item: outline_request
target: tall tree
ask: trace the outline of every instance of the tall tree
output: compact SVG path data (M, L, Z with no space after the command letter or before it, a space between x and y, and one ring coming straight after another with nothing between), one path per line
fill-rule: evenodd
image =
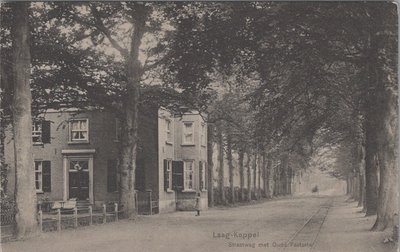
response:
M13 56L13 68L14 86L12 106L15 162L15 200L17 212L16 215L16 234L17 238L22 238L33 234L37 231L38 225L36 218L36 198L34 177L32 171L34 166L32 148L32 126L31 107L32 97L30 87L30 67L31 61L30 48L29 11L29 2L12 3L13 23L11 32L12 36Z

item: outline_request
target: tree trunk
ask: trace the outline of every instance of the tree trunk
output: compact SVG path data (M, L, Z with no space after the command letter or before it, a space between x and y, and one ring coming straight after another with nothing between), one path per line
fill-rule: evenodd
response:
M124 103L124 127L122 141L122 146L120 160L120 172L121 176L120 191L120 202L123 206L124 214L126 218L132 219L136 217L135 186L135 178L138 132L138 116L139 92L140 82L143 71L139 58L139 52L142 38L145 32L146 13L144 9L142 11L138 11L133 18L134 18L134 29L131 36L131 42L129 55L125 55L127 59L125 67L126 68L127 84L127 91ZM138 8L144 8L144 6L138 6Z
M365 174L364 151L364 147L362 143L363 142L360 142L357 147L357 151L358 153L357 158L357 162L359 173L359 186L358 191L359 195L358 204L359 207L364 207L365 189Z
M347 183L347 191L346 189L347 193L345 194L350 195L351 195L351 177L349 173L347 176L347 181L346 179Z
M380 112L377 107L377 98L372 92L367 99L366 108L364 127L365 135L365 165L366 187L366 216L375 215L377 212L378 194L379 182L378 177L379 169L378 154L377 119L376 119L379 115ZM369 86L372 88L376 81L376 72L373 67L374 63L369 61L366 68L370 78L366 81L370 81Z
M227 136L227 157L229 173L229 178L231 203L234 203L235 201L234 179L234 170L232 158L232 141L231 137L230 126L228 126L227 129L228 129Z
M219 170L218 175L219 173L219 180L220 198L221 204L226 204L225 192L224 183L224 150L223 139L222 130L220 125L218 125L217 128L217 137L219 150L218 151Z
M207 137L207 149L208 169L208 197L209 207L213 207L214 205L214 188L213 183L214 173L213 154L214 136L214 132L215 128L213 124L208 124Z
M262 156L259 151L257 155L258 157L258 183L257 196L258 198L256 199L260 199L261 197L261 173L263 165L262 162Z
M245 196L244 189L244 151L241 147L239 150L239 160L238 158L239 167L240 185L240 189L241 201L244 201Z
M365 193L364 195L365 181L364 176L364 172L362 169L359 174L359 181L360 181L358 190L359 192L358 208L359 207L364 207L363 205L364 201Z
M273 195L276 196L280 194L279 187L280 189L280 165L276 165L273 170L274 174L273 175L274 184L274 188L273 186L274 190Z
M372 229L375 230L383 230L387 228L391 228L394 224L395 214L398 214L398 171L397 162L398 132L397 117L398 113L397 96L394 86L397 82L393 80L394 83L390 83L390 76L385 76L387 79L378 86L377 93L378 101L377 106L379 106L381 112L377 122L378 122L377 134L378 138L379 146L378 156L380 172L380 182L378 202L377 213L377 219Z
M38 229L38 224L36 218L37 213L35 183L33 172L34 164L32 150L32 126L31 109L32 97L30 87L30 73L31 69L30 65L31 61L29 36L30 38L30 32L28 23L29 13L28 15L29 2L17 2L12 4L12 8L14 16L12 31L13 41L14 88L13 105L13 126L14 144L15 166L15 200L17 212L15 217L16 221L16 234L17 238L23 238L35 234Z
M263 151L262 158L262 175L263 191L263 197L267 198L267 170L266 172L267 166L267 160L265 151Z
M272 158L271 154L268 154L267 166L266 175L266 192L267 198L272 198L273 194L273 188L271 182L273 182L272 178L273 176Z
M254 156L252 164L253 174L253 187L254 195L255 199L258 199L257 190L257 153L255 153Z
M375 215L377 210L378 192L378 170L377 147L376 138L377 137L373 136L375 128L370 124L370 120L366 119L369 123L366 127L366 144L365 167L366 189L365 201L366 207L366 216Z
M352 192L353 190L353 194L352 196L355 201L358 201L359 199L359 172L358 169L355 173L354 177L353 178L353 187Z
M247 160L246 164L247 172L247 190L248 188L247 196L247 200L250 201L251 201L251 165L250 167L251 161L251 156L247 151Z
M287 190L287 181L288 163L288 155L286 154L282 156L281 161L281 192L284 196L285 195L288 193Z
M377 218L372 230L383 230L387 228L391 228L394 224L395 216L398 212L398 175L397 158L398 136L398 105L397 78L396 69L398 58L398 53L389 53L380 49L390 47L397 48L397 39L390 34L396 34L397 30L397 6L391 3L387 3L380 8L371 8L371 16L377 21L372 27L370 52L368 61L372 70L369 77L370 81L369 89L375 91L377 114L372 118L376 120L376 133L378 144L378 157L380 176L380 182L378 198L377 214Z

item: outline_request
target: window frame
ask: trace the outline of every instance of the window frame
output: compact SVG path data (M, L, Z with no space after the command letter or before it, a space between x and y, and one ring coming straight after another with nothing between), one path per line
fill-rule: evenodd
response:
M167 161L167 167L168 183L167 192L173 192L172 185L173 187L172 182L172 159L166 159Z
M195 191L194 180L195 168L195 164L194 160L183 160L183 192L190 192ZM189 182L190 180L187 180L187 173L191 172L191 181L192 186L193 187L189 188ZM188 166L186 165L189 163L191 163L191 170L188 170Z
M43 144L43 138L42 140L43 134L43 128L42 121L34 121L32 124L32 143L35 145L39 145ZM38 137L40 141L34 141L35 136L36 137ZM40 124L40 130L38 130L37 131L36 126L39 126Z
M206 171L207 167L206 165L206 161L203 160L201 163L202 165L202 172L201 176L202 175L201 179L202 183L203 184L199 186L202 187L202 191L207 191L207 187L205 186L207 186L206 181L207 177L206 179Z
M206 127L204 121L202 124L201 122L200 136L200 140L201 146L205 147L206 145L206 133L205 135L206 129L205 129Z
M34 163L35 181L35 189L36 193L43 193L43 160L35 160ZM36 187L36 183L38 180L39 187L39 188ZM40 164L40 169L36 169L38 165L36 164ZM36 179L36 175L39 174L38 179L39 177L39 180Z
M168 144L172 144L173 138L173 137L172 120L170 119L165 119L165 123L166 137L166 143Z
M183 122L182 139L182 145L195 145L194 136L194 125L195 125L193 121L185 121ZM189 142L186 141L186 136L189 134L191 134L191 141ZM187 127L185 126L190 124L191 126L191 132L187 132Z
M87 118L75 118L69 120L69 143L89 143L89 133L90 135L89 128L89 119ZM77 132L84 132L86 131L87 135L86 139L73 139L73 130L72 128L73 122L78 122L80 121L86 121L86 130L75 130Z

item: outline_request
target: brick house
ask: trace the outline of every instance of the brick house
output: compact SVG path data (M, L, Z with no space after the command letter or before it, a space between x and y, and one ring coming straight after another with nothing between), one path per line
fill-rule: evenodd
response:
M35 176L35 183L38 200L63 201L74 199L94 205L110 202L118 202L119 197L118 152L120 141L119 122L111 112L96 110L81 111L73 110L66 111L47 111L43 116L43 120L34 122L32 126L32 133L34 166L31 174ZM135 188L139 192L152 191L153 200L156 201L159 212L166 212L178 210L191 210L196 192L201 191L202 209L207 209L206 174L206 160L207 156L206 137L206 125L202 117L197 113L187 113L180 117L175 117L163 109L149 109L144 113L140 113L139 128L139 137ZM11 131L8 127L5 142L5 155L6 163L10 164L8 188L8 194L12 196L14 188L14 175L15 171L13 167L14 153Z

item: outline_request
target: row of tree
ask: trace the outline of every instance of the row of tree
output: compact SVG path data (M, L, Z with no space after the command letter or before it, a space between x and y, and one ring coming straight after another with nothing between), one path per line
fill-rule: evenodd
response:
M248 162L259 160L267 177L273 175L272 160L280 160L281 166L296 169L305 169L316 149L336 145L358 154L347 158L352 162L342 162L345 168L332 172L337 176L347 176L349 170L363 178L365 205L367 212L378 216L374 228L381 230L391 225L397 209L397 85L396 66L397 49L396 5L389 3L291 3L257 2L217 3L200 2L180 3L140 3L134 2L92 3L69 3L65 2L31 3L2 3L1 49L2 131L7 122L13 122L15 148L17 223L19 236L23 237L36 228L33 179L30 175L33 160L31 156L17 153L31 153L31 117L44 109L53 108L98 106L113 110L122 122L123 140L120 147L121 200L127 217L135 217L134 185L137 144L137 122L138 110L143 103L161 105L179 113L183 105L209 113L209 144L220 142L220 155L226 153L230 169L233 150L239 154L239 169L242 174L245 152Z

